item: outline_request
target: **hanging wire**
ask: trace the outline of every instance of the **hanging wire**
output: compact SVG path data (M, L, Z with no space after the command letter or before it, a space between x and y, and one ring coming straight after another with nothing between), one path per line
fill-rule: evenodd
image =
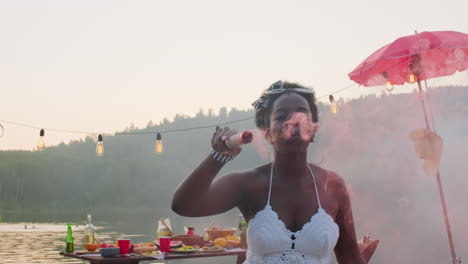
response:
M138 132L116 132L115 135L141 135L163 133L169 133L183 131L194 130L199 129L210 128L220 126L224 126L230 124L237 123L245 121L254 119L256 117L250 117L242 119L221 123L222 124L200 126L180 129L166 130L160 131ZM96 135L100 134L105 135L111 135L114 133L99 133L88 131L70 130L51 128L45 128L21 123L4 120L0 120L2 122L14 125L19 126L37 129L42 129L50 131L64 132L69 133L83 134L92 135ZM354 83L323 96L316 98L319 99L324 98L329 96L343 91L353 87L357 85L357 83ZM3 127L1 127L2 131L0 138L3 134Z
M4 126L3 128L2 124L0 124L0 138L3 137L4 133Z
M0 122L2 122L18 126L27 127L37 129L42 129L50 131L54 131L71 133L88 134L93 135L98 133L82 131L68 130L58 129L50 128L46 128L25 124L14 122L4 120L0 120Z
M345 87L340 89L328 94L328 95L324 95L324 96L317 97L317 99L321 99L324 98L329 97L329 95L333 95L340 92L348 89L355 86L356 84L357 86L357 83L353 83Z
M183 131L200 129L209 128L220 126L229 125L227 124L237 123L249 120L254 119L254 117L249 117L247 118L241 119L223 123L214 125L209 125L193 127L180 129L166 130L159 131L137 132L120 132L115 134L118 135L139 135L152 134L165 133L169 133Z

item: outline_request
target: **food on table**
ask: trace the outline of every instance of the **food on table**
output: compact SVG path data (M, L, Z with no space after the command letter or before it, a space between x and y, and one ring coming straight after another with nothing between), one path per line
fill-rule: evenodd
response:
M233 247L234 248L236 248L240 246L240 241L234 240L228 240L230 239L226 240L227 244Z
M222 238L215 238L217 239L213 240L213 244L217 246L219 246L223 248L226 248L227 244L227 243L226 239Z
M86 243L82 245L84 246L84 248L89 251L95 251L98 247L99 249L99 244L91 243Z
M206 230L207 235L212 239L220 238L224 238L228 236L233 236L235 233L237 229L238 228L231 227L227 228L223 228L215 226L213 226Z
M240 245L241 244L240 237L233 235L229 235L223 238L215 238L217 239L213 240L213 244L216 245L226 248L229 246L231 247L229 248L238 248Z
M107 243L103 242L104 243L100 243L100 248L107 248Z
M202 251L210 252L223 251L224 251L224 248L219 246L215 246L217 245L210 247L206 247L206 246L202 248Z
M240 241L240 237L235 235L229 235L224 238L227 240L231 240Z
M199 235L177 235L173 237L172 240L181 241L182 241L183 244L192 246L197 245L203 245L206 243L203 237Z
M101 248L106 248L117 247L111 242L102 242L104 243L100 243L99 246Z
M236 248L240 246L241 242L241 240L239 236L233 235L229 235L225 237L226 240L228 245L229 245L234 248Z
M150 254L155 251L157 251L157 247L152 243L139 243L137 244L132 244L130 247L130 252L133 252L139 254Z
M183 246L178 248L170 251L175 252L182 252L190 251L194 251L198 250L191 246Z
M170 243L170 248L176 248L181 247L183 246L183 242L178 240L171 240ZM156 239L155 243L158 248L159 248L159 241L157 240Z

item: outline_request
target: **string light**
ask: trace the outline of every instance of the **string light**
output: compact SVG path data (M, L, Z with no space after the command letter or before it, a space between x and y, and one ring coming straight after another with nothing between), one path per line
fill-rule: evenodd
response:
M44 137L45 133L44 129L41 129L40 132L40 136L37 146L38 149L41 150L45 148L45 141Z
M388 79L388 74L387 72L383 72L382 74L383 76L386 80L386 90L389 92L393 90L394 89L392 84L391 83Z
M98 142L96 148L96 153L98 157L103 156L104 152L103 138L101 134L99 134L98 137Z
M415 81L415 76L412 72L409 76L409 83L414 83Z
M163 145L162 138L160 133L157 133L157 138L155 147L155 151L157 154L161 154L163 151Z
M390 92L394 89L393 86L390 81L387 81L386 84L386 90Z
M157 139L155 147L155 152L159 154L163 152L163 143L161 137L161 133L166 133L199 129L214 127L216 127L216 130L220 129L220 126L224 126L229 124L236 123L249 120L254 119L254 117L250 117L241 119L228 122L222 123L218 125L210 125L177 129L162 131L157 133ZM40 136L37 148L41 150L45 148L45 141L44 139L45 129L53 131L82 134L93 135L97 134L95 132L87 131L65 130L64 129L46 128L44 129L36 126L14 122L4 120L0 120L2 122L14 125L36 129L40 129ZM333 100L332 105L332 113L337 114L337 107L332 95L348 89L356 85L356 82L349 85L333 92L329 95L329 99ZM96 154L99 156L103 156L104 152L104 147L103 143L102 134L98 134L98 142L96 148ZM154 134L157 132L120 132L114 134L116 135L137 135ZM4 128L0 123L0 139L4 134ZM326 97L326 96L317 97L315 98L320 99Z
M337 106L335 101L333 95L329 95L330 106L330 110L332 114L336 114L337 112Z

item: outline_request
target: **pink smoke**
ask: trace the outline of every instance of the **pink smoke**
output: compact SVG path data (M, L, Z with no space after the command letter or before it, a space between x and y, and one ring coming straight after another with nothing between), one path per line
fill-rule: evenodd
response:
M318 124L312 122L311 116L312 115L298 112L295 112L283 125L282 137L287 140L297 136L300 136L302 140L306 142L310 142L318 128Z
M252 142L255 147L255 148L262 159L267 160L269 159L269 152L268 148L269 142L266 140L264 131L259 129L254 129L256 130L250 130L253 134L253 140Z

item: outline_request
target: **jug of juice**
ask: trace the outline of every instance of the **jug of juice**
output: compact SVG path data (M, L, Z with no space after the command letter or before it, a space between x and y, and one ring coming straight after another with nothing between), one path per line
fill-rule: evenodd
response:
M171 231L172 229L170 219L167 217L163 217L158 220L156 239L158 242L160 237L166 237L171 236L172 232Z

